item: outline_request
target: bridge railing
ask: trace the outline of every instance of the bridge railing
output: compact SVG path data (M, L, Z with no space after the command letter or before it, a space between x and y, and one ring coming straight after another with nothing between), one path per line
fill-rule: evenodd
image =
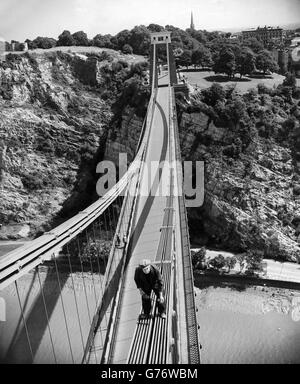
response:
M185 295L185 301L186 317L188 350L189 356L189 363L196 364L200 364L200 351L198 335L198 325L196 315L196 311L194 287L194 281L190 248L190 244L188 226L187 210L186 210L184 190L183 185L181 185L182 193L179 197L179 207L181 239L181 249L183 264L183 275ZM178 124L177 120L175 94L174 89L172 89L171 93L174 133L176 152L176 160L178 160L180 165L177 167L178 179L183 184L182 162L179 138Z
M126 248L124 256L117 279L118 283L116 287L116 294L114 298L112 309L112 313L109 324L105 346L103 354L102 361L104 363L110 362L111 357L113 353L115 345L114 342L115 341L116 323L118 315L120 308L120 301L122 293L123 283L123 273L125 268L125 264L129 257L128 252L129 243ZM132 205L131 220L129 227L129 231L128 236L130 239L131 232L134 228L136 217L135 218L137 199L138 196L137 191L140 185L140 180L142 173L144 161L146 155L147 149L145 144L145 152L144 150L141 156L141 165L138 170L138 173L136 177L136 182L134 190L134 194L135 198ZM153 122L153 118L156 98L156 90L151 96L148 106L147 113L147 118L145 122L145 127L143 137L141 143L147 143L150 132L150 128Z

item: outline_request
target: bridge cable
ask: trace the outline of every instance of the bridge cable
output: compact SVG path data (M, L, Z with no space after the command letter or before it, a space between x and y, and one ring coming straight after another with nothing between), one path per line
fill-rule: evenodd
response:
M49 317L45 299L43 288L40 277L39 266L37 266L36 269L38 277L40 288L42 296L43 303L44 305L45 313L47 321L47 325L49 333L50 339L51 344L55 362L57 365L57 360L56 356L55 351L50 325Z
M102 222L99 217L99 221L99 236L101 240L101 236L103 235L104 243L105 246L105 230L103 227L103 232L101 229L102 224L103 226L104 228L105 223L104 224L105 220L105 213L103 213L103 220ZM107 267L107 261L105 253L103 252L104 269L104 274L105 274ZM105 250L105 247L104 248Z
M95 228L95 222L92 223L93 236L96 252L96 259L98 268L99 280L100 290L98 299L98 301L100 296L103 296L104 292L103 293L103 288L101 276L101 271L99 257L99 251L100 243L99 241L99 246L98 248L96 235Z
M72 266L71 261L69 249L69 245L67 242L67 254L69 265L71 277L73 289L74 295L75 304L76 308L76 312L77 314L79 327L81 339L82 346L84 352L84 342L82 329L80 317L79 312L78 303L76 294L74 281L73 274Z
M102 297L104 294L104 287L105 289L103 282L104 284L104 276L106 272L107 266L107 261L105 253L103 251L103 256L101 259L100 257L101 235L101 225L102 223L99 217L99 240L100 238L99 245L99 249L97 246L97 249L99 253L99 275L101 280L102 292ZM100 260L102 260L104 264L104 268L103 277L102 279L101 273ZM104 316L105 318L106 326L106 328L108 323L107 319L107 316L106 311Z
M87 233L87 229L85 229L87 241L87 244L89 252L88 251L90 261L91 273L91 275L93 287L95 299L95 309L94 314L95 314L97 307L97 305L99 298L96 293L95 283L94 278L94 270L93 270L91 254L90 249L90 244L89 237ZM100 334L101 344L103 348L103 337L102 333L101 324L100 325ZM94 343L95 355L96 353L96 347ZM95 344L95 337L93 340Z
M94 222L92 226L93 228L94 240L97 252L97 260L99 275L99 280L101 292L99 292L99 293L98 302L102 296L103 299L104 293L103 284L103 280L101 277L101 272L99 258L99 248L97 245L96 240L96 236ZM105 327L107 328L108 325L107 314L105 310L104 317ZM101 322L100 325L100 332L101 336L102 350L104 346L102 333L101 326Z
M16 290L19 304L22 316L24 326L26 333L26 335L30 351L32 359L32 364L34 361L34 357L31 344L29 335L26 321L23 310L23 308L20 297L19 290L17 283L17 279L14 283L15 283Z
M99 231L100 239L103 234L104 244L104 251L105 249L106 234L105 236L106 229L105 226L106 225L105 212L103 214L103 220L102 222L99 217ZM104 271L104 275L106 274L107 270L108 260L106 256L105 252L103 252ZM108 323L106 311L105 310L105 314L106 328L108 325ZM103 223L103 231L101 230L101 226ZM100 234L102 233L102 235ZM101 325L100 326L101 328Z
M14 335L7 349L8 353L7 351L8 355L10 350L11 351L16 342L22 322L22 318L20 318L17 325L15 330ZM23 311L25 314L29 298L33 288L36 277L36 272L35 272L27 292L26 298L22 306L23 307Z
M82 262L80 246L79 241L77 236L76 241L77 239L78 252L81 268L82 278L84 290L86 302L88 313L89 323L91 328L92 323L91 318L90 309L89 307L87 294L85 281L84 274L83 264ZM95 359L97 363L97 358L96 353L94 350L95 354Z
M110 205L112 213L112 218L110 226L112 228L114 228L116 219L115 220L114 208L112 204ZM114 257L115 268L117 268L118 259L117 261L116 258L116 254L113 255ZM112 243L114 239L114 238L113 236L112 239Z
M73 364L75 363L71 344L70 335L68 325L65 308L62 292L60 278L59 279L59 274L57 262L55 255L56 254L53 254L56 272L58 283L59 288L60 292L60 296L63 312L64 319L66 328L68 341L71 355L72 360Z
M89 235L87 231L87 229L85 229L85 235L87 243L87 252L90 264L91 277L92 281L93 288L95 299L95 304L97 304L98 298L96 291L94 278L94 274L92 262L91 251L91 245Z

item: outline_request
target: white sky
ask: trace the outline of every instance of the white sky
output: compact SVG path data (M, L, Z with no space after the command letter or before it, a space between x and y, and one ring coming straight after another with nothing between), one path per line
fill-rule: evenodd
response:
M98 33L104 34L106 33L115 34L123 29L130 29L137 25L154 23L162 25L170 24L185 29L190 26L190 12L193 11L196 29L218 30L223 29L252 27L268 25L274 26L300 22L300 0L0 0L0 34L8 40L14 39L22 41L27 38L33 39L38 36L56 37L65 29L75 32L83 29L91 39Z

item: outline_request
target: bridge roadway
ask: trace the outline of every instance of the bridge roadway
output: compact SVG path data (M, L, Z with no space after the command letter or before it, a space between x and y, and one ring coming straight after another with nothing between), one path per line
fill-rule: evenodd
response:
M157 174L155 178L149 182L150 176L144 169L140 184L140 194L138 199L136 217L135 229L132 235L131 255L124 278L124 288L122 292L121 303L116 325L114 345L118 346L113 351L110 362L115 364L122 363L126 363L130 347L139 315L141 310L141 298L134 281L134 272L140 261L146 258L154 261L159 242L167 198L160 193L160 189L169 185L169 174L162 169L162 174L167 176L168 179ZM158 80L158 85L163 87L158 87L152 122L150 130L147 152L145 156L145 163L149 171L153 162L161 162L169 159L169 78L168 72L164 72ZM151 185L151 189L147 187Z
M146 133L144 139L146 143L143 159L144 163L140 168L137 185L137 197L132 220L132 228L126 253L126 259L110 319L108 334L101 359L101 363L118 364L187 363L198 364L200 359L194 296L187 221L184 198L180 193L183 177L182 173L174 89L174 72L174 59L167 43L167 54L168 70L157 75L156 47L154 45L152 65L152 92L147 115ZM138 321L139 315L142 311L141 298L134 281L135 268L145 258L149 259L161 269L164 280L167 316L164 320L157 316L152 319ZM160 172L152 168L153 164L167 162ZM152 177L155 173L155 178L151 180L149 189L149 169ZM151 313L156 314L154 304ZM155 294L151 297L155 304ZM175 159L177 163L173 166Z

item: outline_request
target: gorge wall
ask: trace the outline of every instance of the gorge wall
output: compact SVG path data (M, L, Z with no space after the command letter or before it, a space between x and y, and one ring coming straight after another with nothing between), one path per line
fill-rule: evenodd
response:
M249 249L266 257L294 261L300 261L300 213L299 180L299 112L298 99L288 99L281 95L282 89L273 94L268 90L252 90L244 98L229 90L221 95L220 89L216 87L216 93L221 100L213 101L206 95L193 94L190 101L180 99L177 104L182 154L184 160L201 160L205 162L205 199L202 207L188 209L191 242L196 245L207 246L235 252L244 252ZM234 113L238 114L234 122Z
M146 108L141 104L146 103L147 91L143 84L147 75L143 66L138 66L145 58L130 55L112 54L104 51L96 54L82 54L67 52L46 52L38 54L9 55L6 61L0 65L0 225L0 239L11 239L35 236L63 221L98 198L95 186L97 181L96 168L97 163L104 158L106 151L109 158L115 157L117 139L126 148L130 148L133 155ZM134 97L142 100L138 110ZM134 134L129 130L134 126Z
M65 220L97 199L96 188L96 164L104 158L118 163L118 153L127 152L129 163L133 158L146 111L149 94L146 66L142 63L145 58L104 52L91 54L64 52L42 52L9 57L0 67L0 225L0 239L9 239L34 237ZM296 261L300 260L300 181L299 164L300 158L299 99L285 88L275 92L261 88L240 96L232 90L226 93L217 88L210 95L195 92L188 101L182 94L177 96L177 109L183 160L203 160L205 164L205 200L202 207L188 209L191 243L239 252L251 249L273 258Z

